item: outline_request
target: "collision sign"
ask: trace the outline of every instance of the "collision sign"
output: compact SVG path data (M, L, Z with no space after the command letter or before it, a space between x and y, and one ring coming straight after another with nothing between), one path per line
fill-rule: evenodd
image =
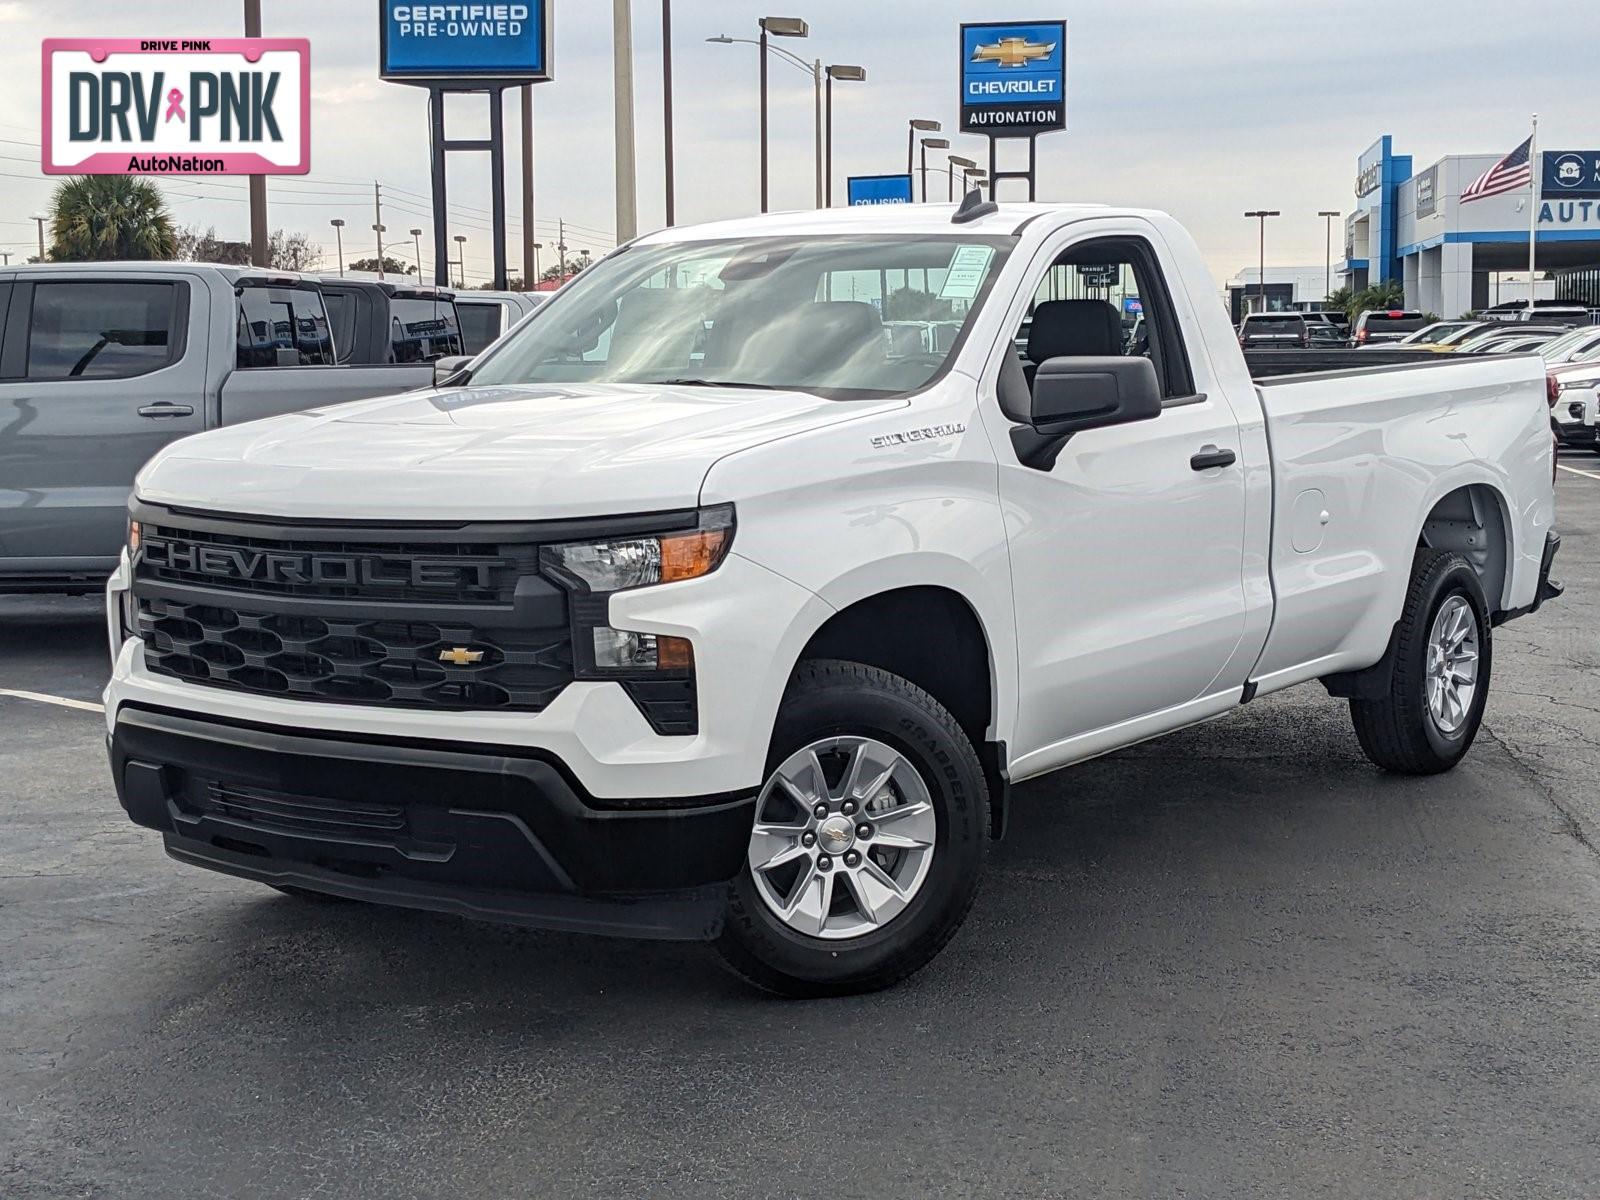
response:
M216 39L55 39L43 41L42 168L46 174L304 174L310 170L309 40L286 38Z
M1065 22L1036 23L983 23L961 25L961 131L999 137L1025 137L1065 128Z

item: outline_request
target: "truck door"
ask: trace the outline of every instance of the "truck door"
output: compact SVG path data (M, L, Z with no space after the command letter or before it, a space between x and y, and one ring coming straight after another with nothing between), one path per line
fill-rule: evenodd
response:
M1183 708L1208 695L1245 631L1243 560L1245 489L1238 454L1239 426L1224 397L1199 393L1191 359L1202 347L1184 345L1188 298L1168 285L1154 232L1133 219L1079 223L1045 246L1006 323L991 385L1030 388L1037 364L1059 356L1145 355L1152 360L1163 388L1165 408L1156 419L1075 434L1048 470L1022 465L1008 440L1012 422L986 401L985 420L993 423L1014 580L1020 688L1013 764L1043 770L1097 752L1093 732L1173 710L1171 725L1184 724ZM1139 310L1145 319L1136 325L1126 315Z
M205 293L184 275L29 271L15 281L0 351L0 569L10 574L98 573L112 567L125 539L128 496L137 471L169 441L204 429Z

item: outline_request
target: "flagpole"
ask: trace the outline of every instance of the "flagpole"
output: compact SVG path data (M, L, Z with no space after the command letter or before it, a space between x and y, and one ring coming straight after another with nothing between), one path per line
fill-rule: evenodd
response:
M1538 213L1541 195L1542 175L1542 164L1538 149L1538 113L1533 115L1529 162L1530 178L1530 234L1528 272L1529 294L1527 309L1529 321L1533 319L1536 293L1535 284Z

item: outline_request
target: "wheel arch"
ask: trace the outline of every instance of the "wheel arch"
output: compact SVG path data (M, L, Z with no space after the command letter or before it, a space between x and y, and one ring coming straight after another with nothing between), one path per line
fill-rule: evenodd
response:
M1000 732L1002 683L994 641L977 608L963 592L943 584L916 583L877 590L841 605L811 634L790 670L810 659L841 659L871 665L906 679L934 697L950 711L976 747L991 789L992 835L998 837L1004 830L1007 794L1005 743Z
M1492 614L1507 608L1515 553L1513 525L1504 493L1492 482L1476 481L1459 485L1439 496L1427 512L1417 542L1418 547L1458 552L1467 560L1478 577Z

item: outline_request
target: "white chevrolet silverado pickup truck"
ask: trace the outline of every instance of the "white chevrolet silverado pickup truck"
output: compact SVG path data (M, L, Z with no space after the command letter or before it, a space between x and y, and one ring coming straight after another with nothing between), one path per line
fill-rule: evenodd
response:
M1536 356L1385 366L1254 383L1194 242L1170 216L1095 206L994 205L972 196L960 205L834 210L666 230L637 239L583 274L445 388L287 415L190 437L165 449L138 475L127 551L108 588L114 673L105 695L111 765L122 806L178 859L298 894L330 895L553 928L713 941L731 967L761 987L797 996L885 987L924 965L950 940L976 897L990 839L1003 832L1010 785L1224 713L1267 693L1314 680L1349 702L1357 739L1378 767L1413 775L1449 770L1473 742L1490 688L1492 628L1554 597L1553 452L1543 368ZM1144 335L1125 339L1117 302L1139 296ZM926 322L940 337L891 337L894 321Z

